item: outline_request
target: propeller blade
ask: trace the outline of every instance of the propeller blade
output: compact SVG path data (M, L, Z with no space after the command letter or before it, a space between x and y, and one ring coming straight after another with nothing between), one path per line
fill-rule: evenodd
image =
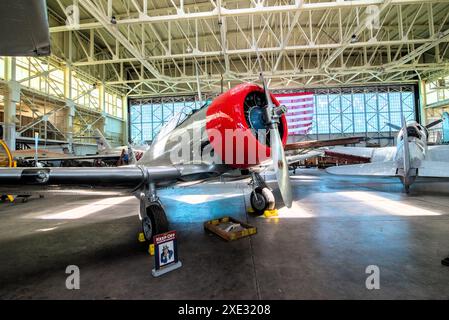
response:
M393 129L397 130L397 131L401 130L401 127L390 123L385 123L385 124Z
M270 129L270 140L271 154L274 168L281 195L285 205L290 209L292 205L292 197L291 184L289 176L289 170L282 143L282 141L276 124L275 128Z
M425 126L427 129L431 128L437 125L443 121L443 119L439 119L439 120L434 121L430 123Z
M261 79L263 83L265 93L267 101L267 106L266 110L267 118L270 122L270 141L271 155L278 185L284 204L290 209L292 205L292 197L291 184L289 176L288 163L286 159L282 141L278 129L278 118L273 122L274 110L275 106L271 98L271 94L267 87L261 72Z
M288 163L286 159L282 141L278 130L279 116L275 110L275 106L271 98L270 92L263 76L262 66L257 47L256 49L257 57L260 68L260 79L262 83L267 102L267 106L265 110L266 119L268 123L270 131L270 141L271 155L278 185L284 204L290 209L292 205L292 197L291 184L289 176Z

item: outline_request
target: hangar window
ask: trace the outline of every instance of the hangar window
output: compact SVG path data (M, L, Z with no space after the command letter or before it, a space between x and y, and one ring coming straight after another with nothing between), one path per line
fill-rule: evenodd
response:
M117 117L122 118L123 116L123 102L122 97L118 96L116 96L116 113L114 115Z
M105 94L105 112L112 115L114 114L114 95L107 92Z
M414 90L412 86L396 86L394 87L385 87L326 89L314 89L315 109L312 129L309 136L315 139L324 139L323 135L331 136L347 134L390 134L392 130L386 123L390 123L401 126L402 114L409 120L415 120L415 105Z
M449 76L441 78L440 78L434 81L430 81L426 83L426 101L427 105L430 105L437 104L446 100L449 100Z
M91 109L100 110L99 93L99 88L94 88L92 84L82 80L77 77L72 77L72 97L75 103Z
M63 69L50 63L46 59L29 57L16 57L16 80L22 85L36 90L51 96L55 96L60 98L65 97L65 75ZM100 111L100 90L95 84L96 80L78 70L72 71L71 92L71 96L76 104L83 107ZM105 92L105 112L116 117L123 118L123 112L122 97L116 93ZM0 58L0 77L4 77L4 58Z
M64 74L62 70L50 64L44 59L40 59L29 57L16 57L16 79L21 85L40 91L40 92L58 97L64 97Z
M130 137L132 142L137 144L152 141L156 136L164 124L171 120L174 115L178 114L184 110L191 110L193 111L199 109L204 103L196 101L194 97L166 97L162 98L154 98L134 100L130 101L129 113L130 133Z

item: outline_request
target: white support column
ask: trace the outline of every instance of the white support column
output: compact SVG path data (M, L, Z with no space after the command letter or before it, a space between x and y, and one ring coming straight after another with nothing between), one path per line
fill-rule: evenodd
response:
M201 85L200 81L199 74L198 62L195 62L195 69L197 84L197 91L198 99L200 103L202 102Z
M69 63L64 70L64 92L66 100L66 105L68 109L67 112L67 124L66 137L69 145L68 146L70 152L73 152L73 121L75 114L75 104L72 98L72 69Z
M427 123L426 104L427 106L426 97L426 85L425 81L421 80L420 80L418 84L419 92L419 107L420 117L420 121L422 125L426 125Z
M68 129L67 134L67 138L69 145L68 147L70 152L73 152L73 120L75 116L75 103L71 100L67 100L66 102L68 109L67 125Z
M67 116L67 124L66 137L68 142L68 146L69 152L74 152L73 147L73 122L75 115L75 104L73 100L72 93L72 58L73 56L72 31L68 31L68 54L69 60L68 58L67 64L64 70L64 95L66 99L66 104L68 109Z
M12 151L16 150L16 104L20 102L20 90L21 86L16 80L16 58L12 57L6 57L5 60L5 78L7 81L7 93L5 97L4 106L4 140Z
M128 100L126 96L123 96L122 99L122 116L123 120L122 129L122 135L125 145L129 142L128 129L129 124L128 121Z
M106 135L107 127L107 121L106 102L106 97L105 86L104 82L102 82L99 87L99 100L100 110L102 114L104 120L103 123L103 134Z

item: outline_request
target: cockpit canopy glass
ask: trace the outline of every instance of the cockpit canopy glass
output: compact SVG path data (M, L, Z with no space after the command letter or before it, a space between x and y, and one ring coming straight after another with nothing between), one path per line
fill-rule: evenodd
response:
M202 105L201 102L193 102L189 105L185 105L181 110L173 115L161 128L159 132L155 138L154 138L153 142L161 139L171 132L177 127L183 123L186 119L199 110L204 108L210 105L213 99L207 99ZM197 108L198 105L201 105L201 107Z

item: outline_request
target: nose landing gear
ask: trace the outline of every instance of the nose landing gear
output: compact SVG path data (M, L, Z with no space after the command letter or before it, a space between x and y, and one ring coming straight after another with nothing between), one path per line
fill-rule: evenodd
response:
M251 206L254 211L254 213L258 215L262 215L266 210L273 210L275 206L275 199L273 194L271 190L266 187L264 188L257 187L251 194L250 198Z
M267 187L263 179L258 173L252 172L251 174L252 178L249 184L254 188L250 196L250 200L251 206L253 210L256 215L262 215L267 210L273 210L275 207L275 200L273 192Z

